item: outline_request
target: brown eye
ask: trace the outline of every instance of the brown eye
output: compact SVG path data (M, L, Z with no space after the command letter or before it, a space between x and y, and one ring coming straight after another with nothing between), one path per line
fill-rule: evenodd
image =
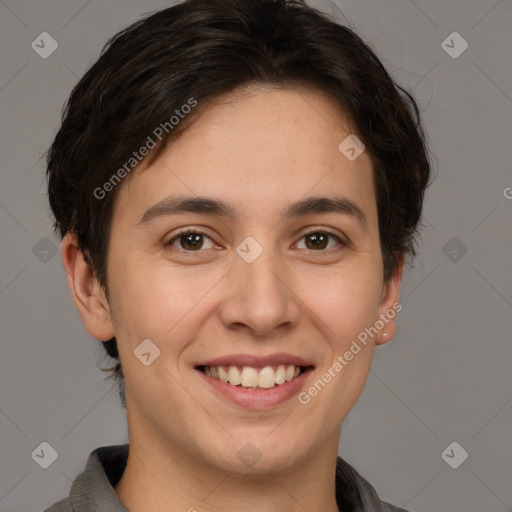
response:
M322 230L318 229L314 229L303 235L302 239L306 240L305 241L306 249L316 251L318 252L326 250L328 248L329 240L335 240L339 245L344 246L348 244L337 235L329 231Z
M318 232L320 233L315 233L305 236L306 241L306 245L311 249L325 249L328 243L329 235ZM311 246L308 245L308 239L311 243L310 244Z
M196 250L203 245L202 235L197 233L190 233L188 234L180 235L179 239L181 244L183 248L188 249Z
M182 249L188 252L197 252L204 248L205 239L211 240L212 239L203 233L197 231L191 230L185 230L187 231L180 232L165 244L167 246L175 246L175 243L178 242L180 246L178 249Z

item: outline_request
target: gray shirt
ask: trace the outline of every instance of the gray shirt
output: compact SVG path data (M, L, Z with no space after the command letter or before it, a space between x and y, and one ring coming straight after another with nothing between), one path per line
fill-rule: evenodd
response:
M128 456L129 444L100 447L91 452L87 461L85 470L74 479L69 496L49 507L43 512L128 512L119 499L113 488L120 480L125 468ZM338 457L336 471L336 498L339 509L343 512L407 512L406 510L396 507L380 500L375 490L359 473L340 457Z

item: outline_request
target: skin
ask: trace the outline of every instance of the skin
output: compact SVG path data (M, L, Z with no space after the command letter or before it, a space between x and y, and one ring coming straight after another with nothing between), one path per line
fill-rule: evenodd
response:
M116 336L125 376L130 452L126 469L115 491L130 512L199 510L254 511L336 510L334 477L341 423L361 394L370 369L374 347L393 338L396 320L392 320L305 406L296 397L268 410L252 410L240 407L215 393L193 367L199 361L232 354L266 355L283 351L311 361L316 367L301 390L306 390L348 349L357 335L398 302L403 260L392 278L384 284L372 163L366 151L351 163L337 147L353 130L343 111L330 97L318 91L255 86L217 98L149 167L143 162L124 182L115 204L107 263L109 301L85 261L72 234L63 239L62 254L74 300L87 330L94 338L104 340ZM137 225L145 211L163 198L177 194L207 196L231 202L238 216L234 219L191 213L158 217L146 226ZM338 213L316 214L286 220L279 212L286 206L307 196L323 197L344 196L357 205L368 219L366 228L354 216ZM160 355L149 367L142 364L132 352L147 337L160 348ZM263 253L250 265L236 253L236 247L249 235L263 247ZM261 459L251 468L242 464L236 454L249 441L261 452ZM305 233L309 227L318 227L317 234L328 230L349 243L345 247L332 236L318 248ZM183 228L192 227L206 235L196 250L184 236L165 246Z

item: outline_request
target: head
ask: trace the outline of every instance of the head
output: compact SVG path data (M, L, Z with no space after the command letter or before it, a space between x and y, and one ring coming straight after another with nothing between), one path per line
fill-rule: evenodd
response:
M303 445L305 435L314 440L302 450L314 449L327 436L336 436L339 425L361 393L369 371L374 346L389 341L394 335L403 259L414 256L424 194L431 173L425 140L415 100L392 80L372 50L350 29L340 25L298 0L189 0L153 14L112 37L96 62L74 88L63 115L62 125L48 154L49 199L63 243L63 257L74 299L88 332L103 343L109 355L117 359L113 371L132 420L166 444L180 437L197 457L209 455L229 468L234 462L222 449L234 438L242 445L250 439L273 456L273 465L285 464L285 455ZM276 408L241 410L217 398L199 374L205 363L234 353L258 356L291 353L305 360L311 385L328 372L331 376L326 386ZM133 354L146 338L160 355L147 366ZM309 198L342 199L337 202L309 202L289 213L289 206ZM187 210L171 216L169 208L187 196ZM353 160L345 149L362 141L365 150ZM198 202L197 197L215 199L233 210L219 213L218 203ZM338 357L353 351L346 365ZM287 412L293 418L276 427Z

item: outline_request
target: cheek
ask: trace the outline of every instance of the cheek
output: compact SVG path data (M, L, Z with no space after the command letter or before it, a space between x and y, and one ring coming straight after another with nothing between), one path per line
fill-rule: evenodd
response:
M321 319L326 336L334 343L343 344L350 340L366 327L374 322L377 316L382 286L379 274L373 268L365 272L357 272L353 268L350 272L341 272L329 275L304 277L300 287L302 291L299 295L304 302L317 318Z
M123 265L121 261L115 270L116 274L113 280L113 303L115 307L113 314L122 326L118 331L124 341L128 336L129 340L124 343L133 350L143 339L150 338L158 347L172 348L173 352L181 349L180 340L186 343L187 336L183 336L183 331L190 332L194 325L199 325L198 314L204 314L204 294L218 283L222 275L214 272L201 272L192 268L186 269L173 268L166 263L144 264L135 260Z
M118 331L124 345L128 345L132 349L144 339L148 338L156 341L162 338L162 334L172 328L172 319L169 314L169 297L168 288L162 279L156 279L156 273L140 265L131 265L119 260L111 277L112 305L112 316L119 326Z
M332 422L333 429L354 405L363 390L371 365L374 344L368 336L362 341L361 334L375 322L378 317L378 308L382 286L378 272L370 271L363 273L356 272L339 274L325 280L322 290L315 288L315 294L310 295L311 307L314 314L311 318L317 317L322 321L317 323L329 346L316 380L301 397L303 404L308 404L311 412L318 410L327 417L326 422Z

